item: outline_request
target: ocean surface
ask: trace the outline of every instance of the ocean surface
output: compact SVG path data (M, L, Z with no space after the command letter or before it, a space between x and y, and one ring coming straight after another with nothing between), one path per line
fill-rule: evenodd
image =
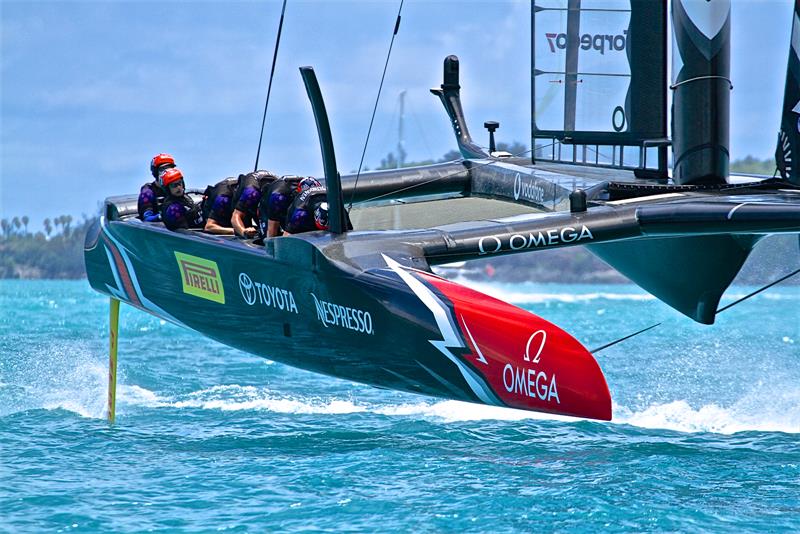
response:
M205 531L531 532L536 531L799 531L800 522L800 286L778 286L722 313L713 327L697 325L633 286L469 284L538 314L571 332L591 349L660 321L663 325L597 354L614 399L614 422L607 423L548 416L387 391L306 372L236 351L129 307L122 307L119 352L118 419L112 428L105 421L108 301L82 282L0 281L0 532ZM753 288L733 287L722 302L731 302Z

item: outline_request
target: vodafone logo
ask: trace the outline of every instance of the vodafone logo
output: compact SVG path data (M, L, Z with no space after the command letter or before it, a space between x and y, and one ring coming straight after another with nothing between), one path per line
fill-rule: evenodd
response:
M544 203L544 189L532 180L524 181L521 173L516 173L514 183L513 195L515 200L520 200L520 198L537 203Z

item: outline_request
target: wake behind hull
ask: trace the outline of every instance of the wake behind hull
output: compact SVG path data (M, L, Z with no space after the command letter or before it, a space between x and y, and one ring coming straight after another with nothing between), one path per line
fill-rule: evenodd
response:
M384 266L362 270L327 257L312 240L299 237L275 239L267 249L230 239L171 232L150 224L103 220L87 237L85 256L89 283L96 290L240 350L311 371L381 387L451 399L605 420L611 419L610 395L603 374L591 354L565 331L528 312L436 276L401 265L388 254L382 255Z

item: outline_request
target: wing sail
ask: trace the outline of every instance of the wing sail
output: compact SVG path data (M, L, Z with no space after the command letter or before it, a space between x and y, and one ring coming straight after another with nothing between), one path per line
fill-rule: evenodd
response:
M783 178L795 184L800 185L800 156L800 0L795 0L790 47L787 70L781 125L775 155L777 166Z
M663 138L666 134L666 3L645 0L535 0L533 7L532 55L533 59L532 95L534 116L532 123L534 146L537 138L569 139L579 143L639 144L646 139Z

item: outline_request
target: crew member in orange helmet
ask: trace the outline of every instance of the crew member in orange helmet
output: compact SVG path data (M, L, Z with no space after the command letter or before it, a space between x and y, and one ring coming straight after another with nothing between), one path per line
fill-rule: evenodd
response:
M196 203L185 192L185 184L183 175L178 168L170 168L159 176L159 181L162 188L168 192L161 210L161 220L169 230L185 229L202 229L206 224L200 204Z
M150 170L154 180L145 184L141 187L138 199L138 218L147 222L156 222L161 220L160 213L160 209L166 195L167 191L163 190L158 182L159 175L167 170L175 167L175 163L174 159L171 155L164 153L159 153L151 159Z

